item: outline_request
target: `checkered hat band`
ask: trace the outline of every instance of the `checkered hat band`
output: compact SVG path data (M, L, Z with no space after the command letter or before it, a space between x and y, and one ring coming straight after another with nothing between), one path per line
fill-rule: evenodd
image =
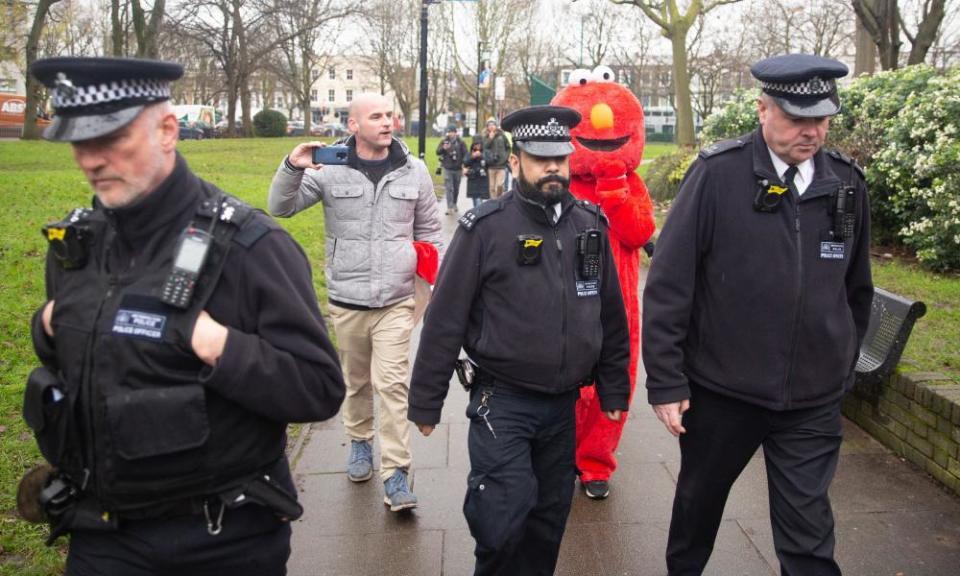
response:
M835 91L835 81L831 79L825 80L819 77L814 77L802 82L788 83L761 82L762 89L766 92L781 94L789 96L825 96L830 94Z
M170 99L170 82L164 80L146 79L132 79L94 85L75 87L72 94L67 95L70 91L59 87L53 91L53 105L56 110L101 105L131 99L146 101L166 99Z
M519 125L513 128L511 132L514 139L519 141L530 140L570 140L570 134L569 127L556 123L551 124L535 124Z

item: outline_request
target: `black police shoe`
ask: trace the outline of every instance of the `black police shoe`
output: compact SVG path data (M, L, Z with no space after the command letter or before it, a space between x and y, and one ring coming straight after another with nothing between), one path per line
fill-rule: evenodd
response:
M600 500L605 499L609 496L610 490L608 481L602 480L594 480L582 483L586 496L592 499Z

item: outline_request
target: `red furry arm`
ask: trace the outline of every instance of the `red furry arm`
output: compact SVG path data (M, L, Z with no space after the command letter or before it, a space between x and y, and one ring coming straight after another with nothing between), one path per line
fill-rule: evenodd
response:
M655 221L653 215L653 206L646 187L642 180L633 171L618 177L609 177L603 167L593 172L598 176L596 183L596 193L599 204L609 221L611 233L614 238L630 249L639 249L649 240L655 229Z

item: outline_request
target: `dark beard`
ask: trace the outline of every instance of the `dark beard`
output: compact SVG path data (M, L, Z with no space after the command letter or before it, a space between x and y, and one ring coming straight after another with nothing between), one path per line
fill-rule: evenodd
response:
M531 184L526 178L521 167L519 170L519 177L517 178L518 192L528 200L540 205L551 206L559 202L569 192L569 179L556 174L551 174L543 177Z

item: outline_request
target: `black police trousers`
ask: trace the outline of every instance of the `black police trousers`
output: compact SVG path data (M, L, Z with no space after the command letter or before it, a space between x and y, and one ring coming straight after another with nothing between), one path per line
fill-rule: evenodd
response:
M467 414L470 420L468 442L471 469L463 511L475 542L475 576L502 575L553 575L573 495L575 476L575 403L579 393L575 390L561 395L548 395L484 381L471 391ZM487 412L481 408L485 394Z
M201 514L162 519L121 521L119 530L112 532L74 531L71 536L65 576L282 576L286 574L286 565L290 552L291 528L289 522L281 522L270 510L258 505L247 505L225 510L222 519L222 531L215 536L208 533L205 517ZM211 511L211 515L219 510L217 505Z
M774 544L781 568L781 576L838 576L842 573L834 559L834 521L827 491L836 470L842 436L842 425L839 401L824 406L790 411L774 411L717 394L699 386L691 385L690 408L681 419L687 433L680 435L681 463L667 546L667 565L670 576L700 576L711 554L729 491L758 447L762 446L767 476L769 503Z

